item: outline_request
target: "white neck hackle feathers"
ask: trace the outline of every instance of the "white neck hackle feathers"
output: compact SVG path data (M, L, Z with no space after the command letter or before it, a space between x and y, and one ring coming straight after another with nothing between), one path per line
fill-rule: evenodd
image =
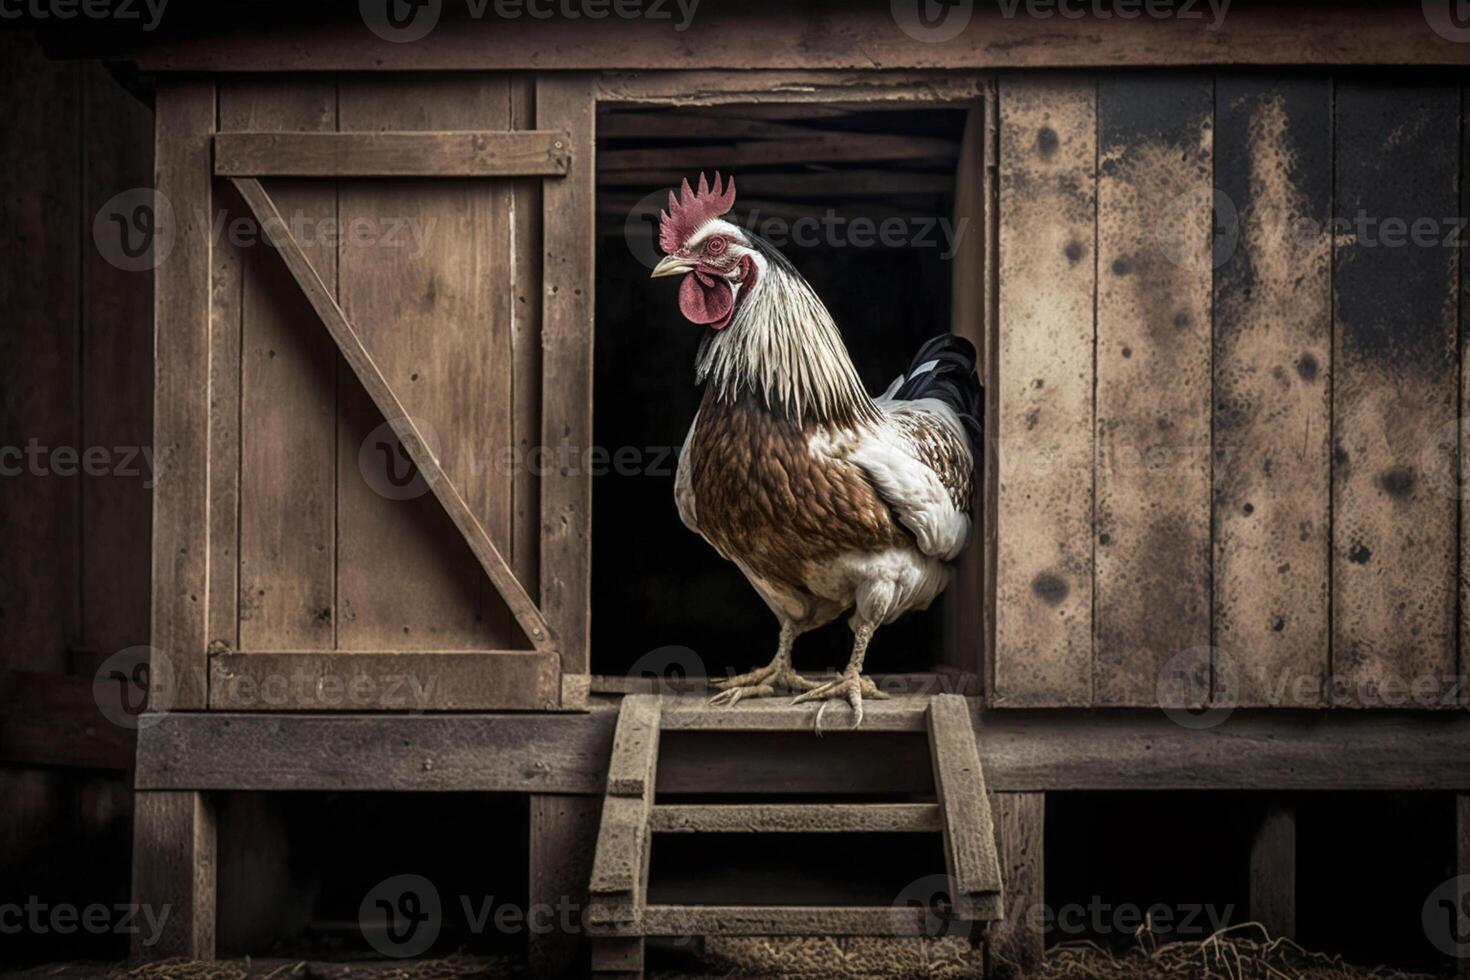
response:
M727 329L711 332L702 343L696 363L697 381L709 383L718 399L732 403L748 392L770 412L803 424L853 426L878 420L879 413L863 386L829 311L812 288L781 255L768 246L758 249L760 275Z

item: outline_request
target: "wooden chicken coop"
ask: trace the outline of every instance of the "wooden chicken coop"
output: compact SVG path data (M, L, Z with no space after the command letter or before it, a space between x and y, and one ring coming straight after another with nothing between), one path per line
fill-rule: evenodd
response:
M958 34L937 41L883 5L708 5L683 32L658 19L447 21L412 44L387 40L357 21L154 42L126 55L154 83L158 220L172 250L156 271L156 446L165 462L153 498L153 708L138 738L135 897L174 906L164 941L138 955L212 957L232 911L274 902L224 883L230 798L344 794L491 794L523 802L527 901L577 903L599 973L639 974L653 936L924 934L914 909L811 892L796 906L759 891L658 884L661 848L689 859L687 835L907 835L932 859L897 868L900 885L933 871L950 882L952 910L1010 962L1035 963L1043 934L1022 912L1043 905L1047 794L1252 790L1263 803L1250 857L1250 913L1287 936L1295 924L1296 793L1433 790L1457 800L1459 872L1470 872L1470 718L1466 713L1462 405L1467 379L1465 82L1470 47L1436 33L1413 7L1241 7L1213 28L1191 19L1060 21L981 8ZM678 524L664 448L679 446L698 402L691 367L696 336L647 276L648 216L683 175L735 172L745 209L785 224L834 215L848 237L786 251L831 307L870 391L883 388L922 338L948 328L980 349L988 440L975 540L940 604L875 641L870 664L895 693L859 730L813 739L809 710L769 701L706 709L697 679L765 663L776 626L736 573ZM585 970L582 928L530 938L539 968ZM796 647L799 670L841 665L837 633ZM593 450L638 449L636 475L599 474ZM857 218L908 230L895 244L852 242ZM925 219L939 248L915 240Z

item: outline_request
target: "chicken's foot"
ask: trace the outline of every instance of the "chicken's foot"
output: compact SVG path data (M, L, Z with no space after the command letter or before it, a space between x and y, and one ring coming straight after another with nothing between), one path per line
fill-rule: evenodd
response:
M810 691L822 685L798 675L791 664L791 649L798 631L793 626L783 623L777 652L771 663L761 668L732 677L709 682L720 692L709 700L712 705L733 706L747 698L770 697L795 691Z
M854 650L847 667L837 679L814 687L793 699L793 704L821 701L814 720L814 730L820 737L822 715L834 700L846 700L852 709L853 721L850 727L855 729L860 726L863 716L862 704L864 696L877 700L889 699L889 695L878 688L871 678L862 675L861 671L867 645L876 627L868 624L854 626Z

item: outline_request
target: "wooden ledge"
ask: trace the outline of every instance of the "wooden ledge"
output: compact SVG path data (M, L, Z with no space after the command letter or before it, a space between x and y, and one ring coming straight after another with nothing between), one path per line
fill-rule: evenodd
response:
M1237 710L1215 728L1185 729L1158 711L989 710L978 713L977 738L989 791L1034 792L1077 790L1470 791L1470 713ZM495 791L601 795L604 790L619 700L595 697L585 715L548 713L341 715L199 712L144 716L139 734L136 788L219 790ZM815 738L805 731L724 732L664 730L670 751L659 770L658 792L787 793L807 788L780 750L794 741ZM927 742L912 732L873 730L864 739L823 737L820 750L826 766L818 792L862 792L895 768L874 761L927 756ZM758 714L767 709L742 704L731 711ZM680 753L674 740L696 741Z

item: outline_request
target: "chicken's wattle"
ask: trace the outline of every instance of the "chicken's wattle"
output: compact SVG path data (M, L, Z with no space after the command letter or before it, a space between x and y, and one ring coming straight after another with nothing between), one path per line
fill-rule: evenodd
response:
M733 291L727 281L695 269L683 278L679 292L679 306L682 313L692 322L720 329L728 325L733 312L734 302Z

